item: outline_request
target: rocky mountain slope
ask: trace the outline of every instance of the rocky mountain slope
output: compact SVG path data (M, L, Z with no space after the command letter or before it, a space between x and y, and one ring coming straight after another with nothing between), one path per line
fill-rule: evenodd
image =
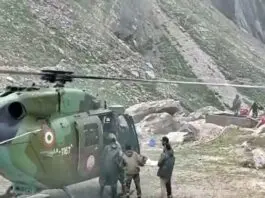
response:
M251 0L253 1L245 0L212 0L215 6L230 19L234 21L239 27L248 32L265 43L265 2L262 0Z
M195 81L216 82L250 83L262 84L265 76L264 63L264 45L250 35L241 32L233 22L228 19L215 8L210 0L110 0L106 1L94 0L52 0L0 0L0 68L18 68L24 70L38 70L44 67L72 70L79 74L97 74L109 76L117 76L154 79L153 78ZM213 105L221 109L232 101L236 93L240 93L246 99L258 99L265 102L264 92L260 90L248 89L237 89L229 87L212 87L188 85L171 85L141 84L117 82L113 83L102 81L84 81L78 80L68 86L90 89L93 94L97 94L113 103L121 103L127 105L153 99L172 98L179 100L190 109L195 109L208 105ZM34 77L13 76L18 81L30 82ZM1 78L1 87L7 84L6 78Z

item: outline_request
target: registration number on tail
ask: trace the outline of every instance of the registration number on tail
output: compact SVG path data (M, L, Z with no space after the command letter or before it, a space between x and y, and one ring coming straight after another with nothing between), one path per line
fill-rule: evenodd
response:
M53 149L53 153L59 155L63 156L70 155L72 147L74 146L71 144L72 145L60 148L55 148Z

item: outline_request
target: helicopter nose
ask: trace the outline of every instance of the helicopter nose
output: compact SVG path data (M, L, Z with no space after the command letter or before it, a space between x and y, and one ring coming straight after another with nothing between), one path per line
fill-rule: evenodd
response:
M19 124L22 120L23 117L19 116L16 115L22 111L18 108L18 104L20 103L14 102L13 103L3 106L0 109L0 146L4 144L6 144L16 136L19 126Z
M10 139L11 140L16 136L17 132L17 125L11 126L7 124L9 123L0 123L0 146L8 143Z

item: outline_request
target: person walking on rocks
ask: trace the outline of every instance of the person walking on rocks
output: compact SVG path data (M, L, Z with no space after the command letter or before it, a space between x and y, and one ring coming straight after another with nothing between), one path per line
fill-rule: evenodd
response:
M146 162L147 158L144 156L139 155L139 154L132 150L131 146L130 145L126 145L125 148L125 155L123 155L124 160L126 165L125 169L125 173L126 193L126 198L129 198L130 194L130 188L132 180L134 180L134 182L137 192L137 198L141 198L141 194L140 177L139 172L140 174L140 166L144 166L144 165Z
M167 137L164 137L164 143L162 138L163 151L158 162L158 166L159 168L157 174L157 175L160 179L161 193L161 198L172 198L172 194L171 181L172 174L174 167L175 161L174 152L169 142Z
M254 102L251 107L249 111L250 113L252 109L252 116L253 118L257 118L258 116L258 110L263 110L263 107L256 102Z
M241 106L242 102L238 94L236 94L236 96L234 100L233 101L233 102L231 110L234 111L234 115L238 116Z

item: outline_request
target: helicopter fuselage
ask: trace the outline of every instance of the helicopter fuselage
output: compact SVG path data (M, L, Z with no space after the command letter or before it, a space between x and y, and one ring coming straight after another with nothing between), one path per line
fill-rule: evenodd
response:
M99 176L100 158L100 154L104 146L104 137L106 133L115 133L118 137L122 137L121 142L122 146L127 143L132 143L133 148L139 152L139 145L132 119L126 115L119 115L109 109L101 109L98 101L85 91L75 89L63 88L41 88L43 89L17 91L0 95L0 173L6 178L15 184L23 186L26 185L36 189L59 188L93 178ZM122 116L127 126L123 127L120 126L118 117ZM111 121L106 122L106 118Z

